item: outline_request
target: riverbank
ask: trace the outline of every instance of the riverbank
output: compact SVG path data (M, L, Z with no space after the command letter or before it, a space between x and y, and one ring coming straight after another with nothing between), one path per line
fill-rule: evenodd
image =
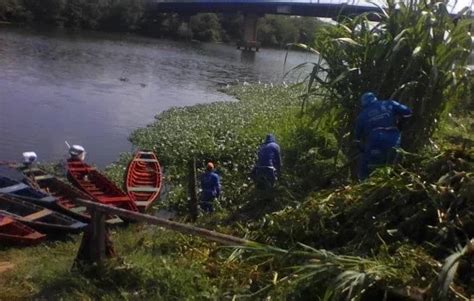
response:
M447 119L435 139L437 146L423 154L407 154L402 167L382 170L365 183L348 183L344 159L337 160L334 137L312 126L310 120L299 116L301 101L299 88L254 86L233 87L228 91L240 101L207 104L169 110L157 116L154 123L133 133L129 140L140 148L154 149L166 170L169 195L162 207L174 209L186 221L187 203L186 199L187 165L191 157L196 159L199 171L203 170L207 160L215 161L223 182L223 195L213 216L199 216L197 224L207 228L251 239L292 251L268 248L245 250L226 248L195 238L144 225L113 229L112 238L120 259L110 261L106 266L81 273L70 270L79 242L77 235L67 242L49 242L34 248L0 250L0 258L15 265L15 269L4 273L0 279L0 299L40 298L74 300L94 299L113 300L182 300L263 299L270 295L273 300L313 300L318 297L336 298L351 291L367 300L381 300L386 290L389 297L402 294L407 286L418 288L421 295L438 277L443 261L458 244L463 245L474 236L474 192L474 162L472 126L466 123L467 128ZM283 150L284 172L272 203L266 205L247 177L259 145L267 132L274 132ZM456 293L471 296L474 285L461 255L461 270L452 287ZM119 184L129 155L125 154L106 171Z
M134 225L127 228L114 230L111 236L121 260L111 262L103 270L91 272L95 280L90 280L87 275L70 270L79 245L80 237L76 236L65 242L48 242L38 247L23 249L5 249L0 251L0 258L15 265L15 270L3 273L0 279L0 299L46 298L51 299L105 299L204 300L214 299L218 296L246 293L251 286L246 277L255 273L253 265L238 264L233 250L194 238L166 231L156 227ZM267 132L273 132L284 147L292 129L300 122L296 115L300 107L298 92L279 87L271 89L263 85L231 88L228 92L240 101L216 103L171 109L157 116L156 122L147 127L134 132L130 139L137 147L152 149L158 154L167 174L165 181L169 185L166 203L158 207L170 208L182 214L187 211L185 181L187 174L186 165L190 157L196 157L200 171L207 161L213 159L223 180L224 194L217 206L217 214L211 217L201 217L198 223L212 229L244 236L243 232L234 226L230 220L220 225L216 224L228 218L230 212L246 203L246 197L254 193L247 175L255 159L256 149ZM126 163L130 155L124 154L117 163L108 167L107 174L121 184Z

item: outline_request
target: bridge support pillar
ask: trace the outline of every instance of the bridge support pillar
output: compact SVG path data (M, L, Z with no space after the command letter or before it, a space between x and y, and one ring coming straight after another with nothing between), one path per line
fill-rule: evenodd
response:
M242 48L244 50L252 51L254 48L256 52L260 49L260 44L257 40L257 25L259 16L256 14L245 14L244 19L243 40L238 43L237 46L238 49Z

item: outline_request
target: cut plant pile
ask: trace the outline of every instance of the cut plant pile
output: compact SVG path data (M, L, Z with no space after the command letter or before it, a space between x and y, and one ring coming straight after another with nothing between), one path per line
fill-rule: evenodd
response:
M435 156L415 156L406 159L417 163L404 162L405 169L401 167L380 169L366 182L334 189L320 191L313 194L303 203L266 216L262 223L254 225L259 227L257 240L280 246L292 246L302 243L317 249L327 249L338 254L360 257L361 264L366 260L382 261L387 270L397 269L397 273L378 274L370 275L370 267L358 266L354 272L363 273L371 280L386 287L391 286L410 285L426 289L430 284L434 285L444 259L474 238L474 149L449 149ZM452 290L469 298L474 294L474 262L471 251L470 257L466 254L460 264L456 280ZM308 265L310 270L317 268L320 263L312 264L305 262L302 266ZM314 282L322 282L316 276ZM344 284L349 287L353 282Z

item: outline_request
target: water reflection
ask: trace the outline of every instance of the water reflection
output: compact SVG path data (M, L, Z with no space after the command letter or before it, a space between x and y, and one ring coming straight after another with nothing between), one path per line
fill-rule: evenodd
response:
M256 56L256 52L252 51L245 50L241 50L241 62L248 64L253 64L255 61Z
M127 139L131 131L153 121L154 115L173 106L183 106L231 99L228 95L218 92L218 86L239 82L279 82L284 73L283 66L285 51L263 49L257 54L238 51L232 46L213 44L185 43L145 38L129 35L94 33L32 33L13 28L0 28L0 64L2 68L0 75L0 135L2 139L0 146L0 160L17 160L23 151L35 150L42 160L61 160L65 154L64 140L85 146L90 160L100 166L104 166L116 159L119 153L132 149ZM296 52L290 54L287 65L292 66L313 59L310 55Z

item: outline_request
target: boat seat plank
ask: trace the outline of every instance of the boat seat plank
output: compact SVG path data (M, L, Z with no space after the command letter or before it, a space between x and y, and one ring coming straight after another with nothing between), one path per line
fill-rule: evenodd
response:
M46 203L53 203L57 201L57 199L55 197L51 196L47 196L42 198L41 197L40 201Z
M147 201L139 201L135 202L136 205L140 207L145 206L146 206L151 202Z
M24 217L23 218L24 220L31 221L37 220L46 216L50 215L52 212L52 211L45 209L40 211L39 211Z
M158 160L154 159L144 159L140 158L138 159L134 159L134 161L145 162L158 162Z
M73 229L79 229L83 228L87 226L88 225L82 222L77 222L75 223L70 225L69 227Z
M139 151L138 154L149 155L154 155L154 153L152 152L143 151Z
M129 192L155 192L159 191L159 189L155 187L143 186L138 186L136 187L129 187L127 188Z
M27 169L24 171L28 173L34 172L41 171L43 171L39 168L35 167L31 167Z
M79 206L77 207L73 207L69 209L71 211L76 213L80 213L86 211L87 209L87 208L83 206Z
M55 177L51 175L38 175L40 176L35 176L34 179L36 181L44 180L49 179L51 179Z

